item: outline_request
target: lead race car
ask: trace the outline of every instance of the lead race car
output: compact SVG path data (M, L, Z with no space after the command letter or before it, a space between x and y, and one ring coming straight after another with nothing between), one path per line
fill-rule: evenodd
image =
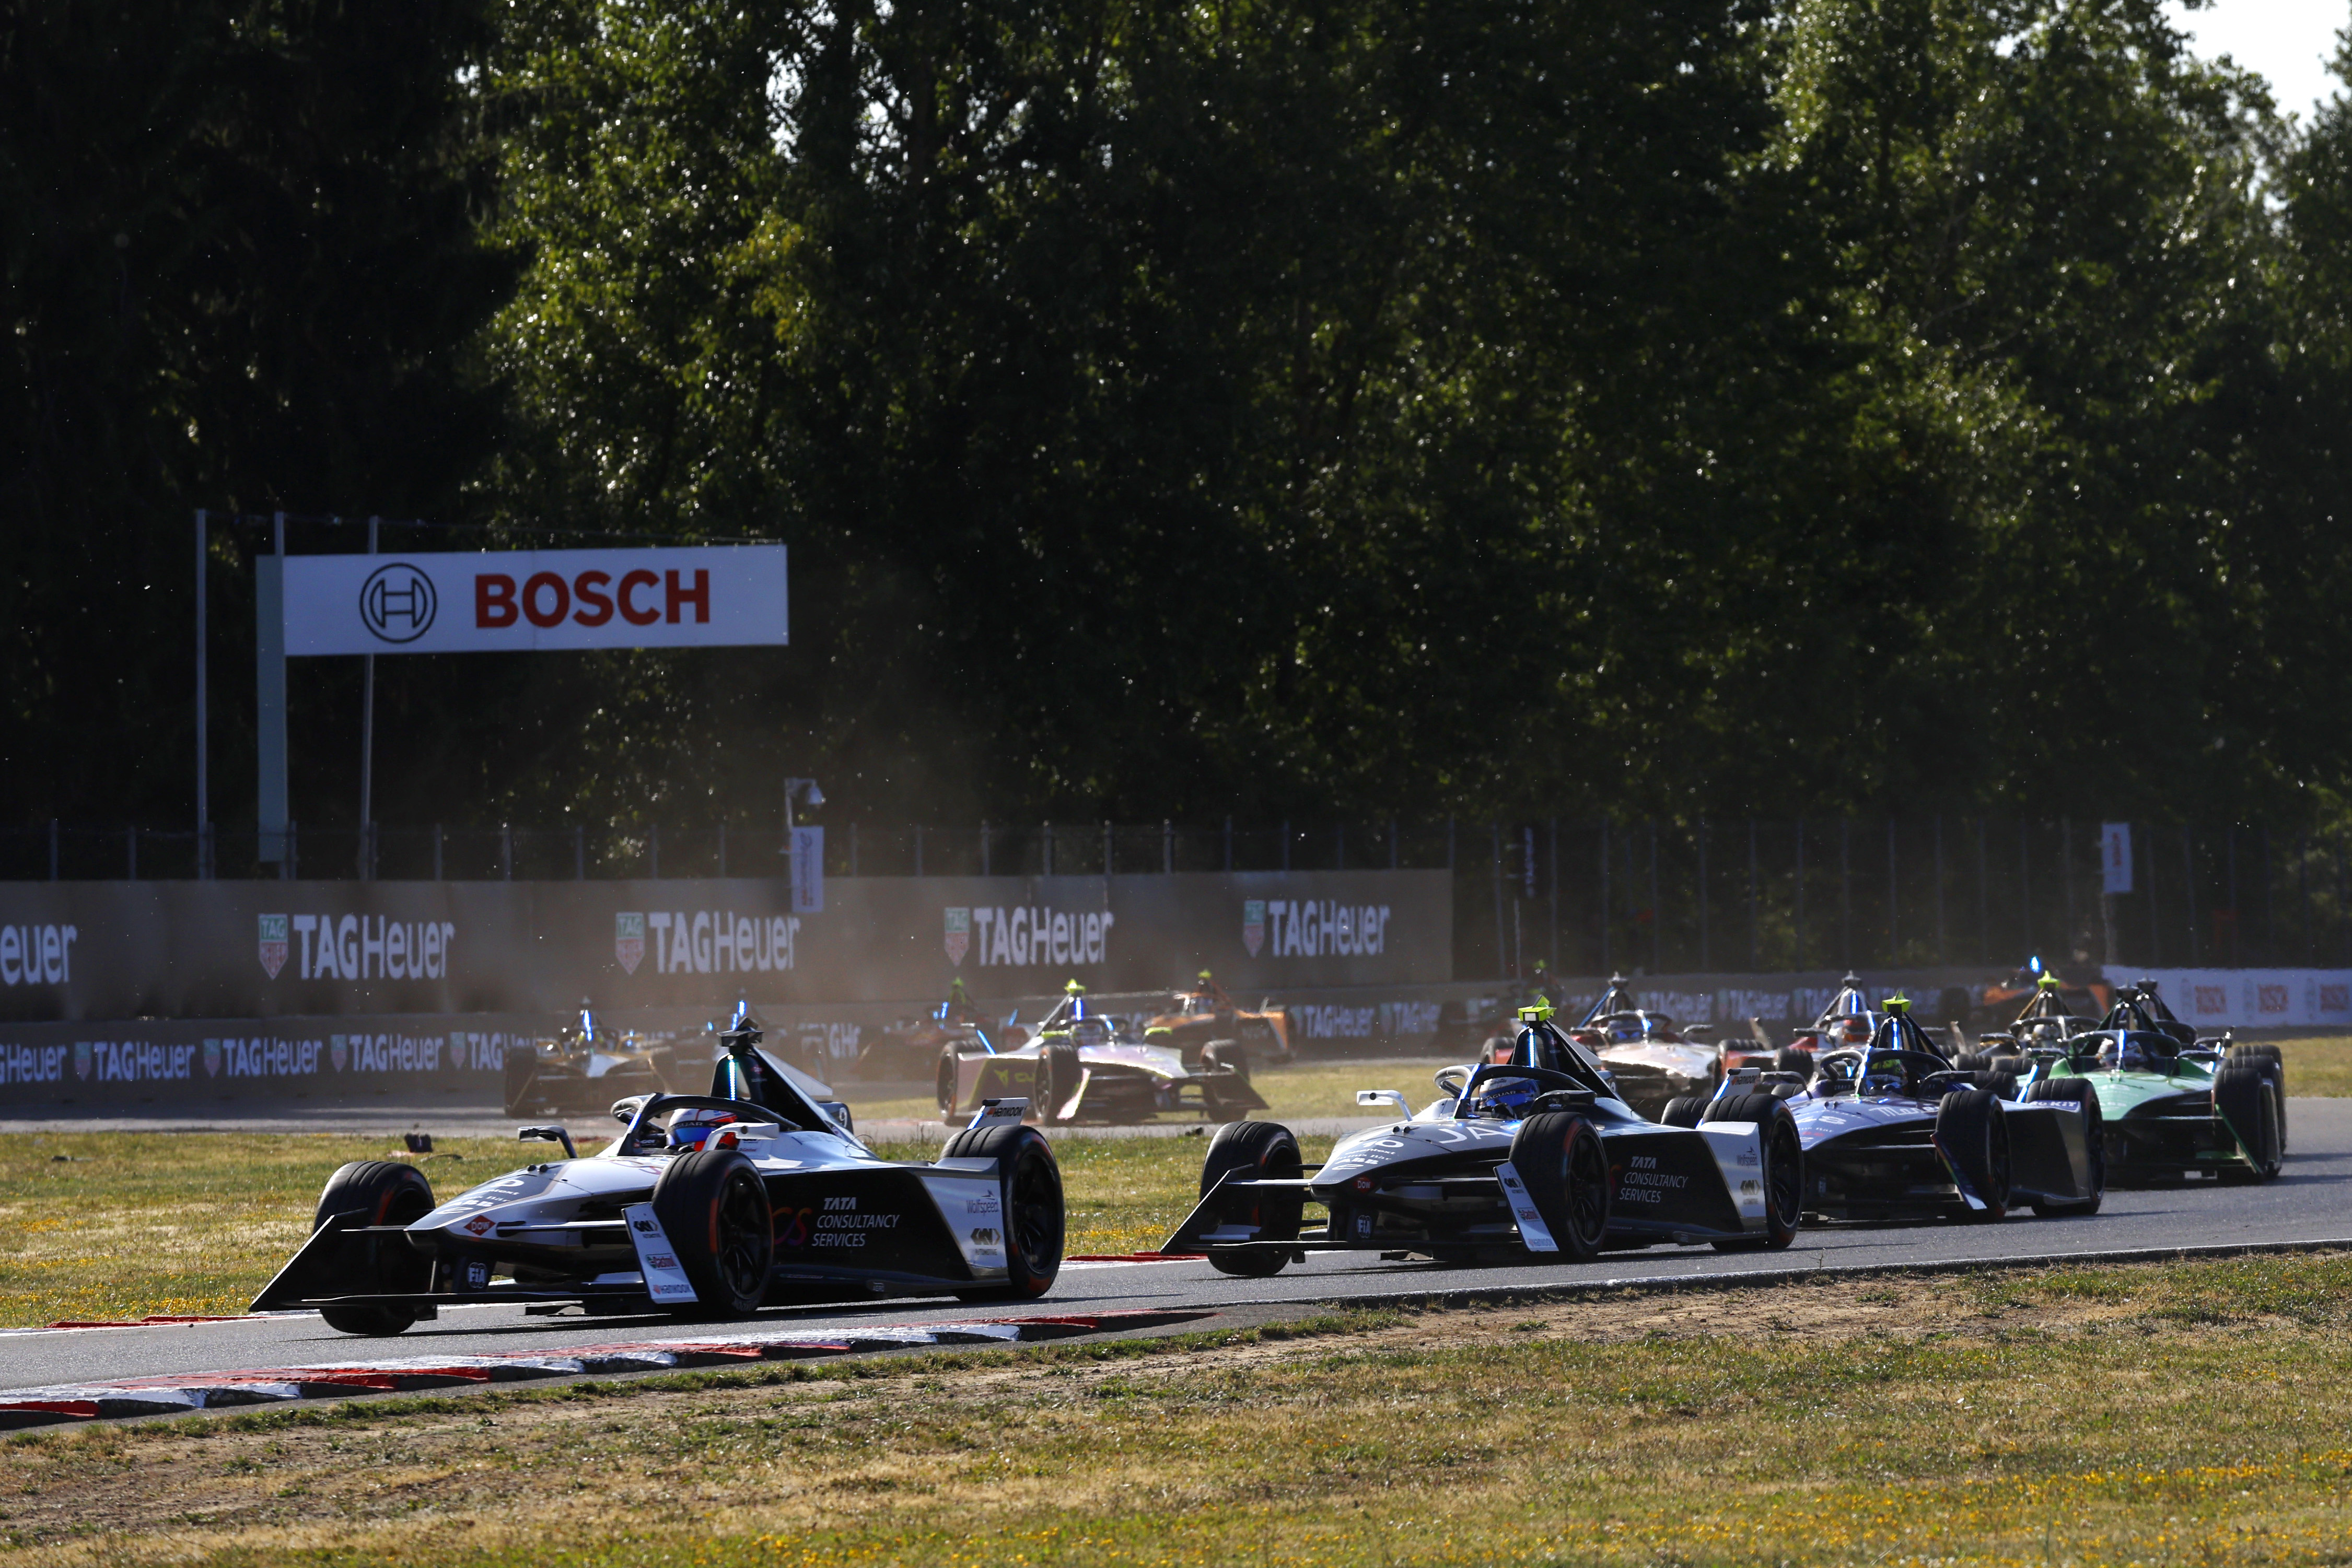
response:
M1024 1124L1024 1101L988 1103L931 1163L884 1160L803 1092L759 1044L761 1030L741 1014L723 1034L711 1093L635 1095L612 1107L625 1129L604 1150L581 1156L562 1126L525 1127L519 1135L562 1144L565 1158L530 1165L440 1202L415 1166L391 1161L352 1162L330 1177L316 1209L312 1236L252 1302L253 1312L316 1308L331 1327L353 1334L394 1335L449 1303L516 1302L546 1312L578 1303L592 1312L665 1312L699 1318L746 1316L766 1303L950 1294L968 1300L1040 1297L1055 1283L1063 1253L1064 1201L1058 1166L1045 1137Z
M1074 979L1066 984L1064 998L1039 1026L1035 1038L1020 1049L1000 1050L982 1027L942 1047L937 1069L936 1097L943 1115L971 1111L991 1097L1025 1096L1041 1121L1063 1124L1083 1122L1139 1124L1164 1112L1216 1119L1265 1108L1266 1102L1251 1087L1246 1051L1234 1040L1210 1041L1198 1051L1198 1067L1188 1066L1181 1051L1142 1039L1129 1019L1091 1011L1083 985Z
M1343 1137L1320 1166L1305 1166L1295 1136L1278 1123L1239 1122L1222 1128L1205 1154L1197 1206L1162 1246L1163 1252L1205 1252L1213 1267L1234 1276L1270 1276L1309 1251L1368 1250L1463 1263L1511 1258L1583 1261L1605 1249L1707 1242L1724 1249L1786 1248L1797 1234L1804 1172L1795 1125L1778 1099L1762 1092L1714 1102L1705 1124L1687 1130L1648 1122L1618 1097L1596 1059L1551 1024L1549 1004L1525 1007L1510 1061L1445 1068L1436 1075L1443 1096L1415 1113L1398 1090L1361 1090L1358 1104L1397 1106L1400 1121ZM1322 1206L1328 1218L1318 1229L1303 1224L1307 1205Z
M2104 1197L2105 1168L2099 1096L2079 1077L2044 1075L2039 1063L2016 1071L1957 1068L1908 1014L1908 1001L1898 995L1883 1001L1877 1024L1858 1049L1824 1051L1810 1085L1792 1074L1734 1071L1718 1094L1763 1092L1783 1096L1804 1147L1806 1214L1822 1218L1886 1221L1946 1218L1997 1221L2021 1202L2044 1215L2096 1213ZM1693 1097L1670 1103L1663 1119L1673 1124L1696 1125L1713 1112L1709 1103Z

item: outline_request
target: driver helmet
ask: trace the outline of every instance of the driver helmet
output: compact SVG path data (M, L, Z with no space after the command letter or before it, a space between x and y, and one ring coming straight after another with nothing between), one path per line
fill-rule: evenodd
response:
M1087 1017L1074 1020L1070 1031L1072 1044L1081 1047L1098 1046L1106 1043L1110 1040L1111 1031L1108 1023L1099 1017Z
M668 1146L674 1149L699 1149L719 1127L735 1123L737 1119L733 1113L705 1110L691 1109L680 1113L672 1122L668 1130Z
M1539 1086L1533 1079L1502 1078L1489 1081L1480 1086L1479 1107L1485 1114L1508 1120L1522 1119L1539 1093Z
M1644 1036L1641 1019L1622 1016L1610 1020L1607 1027L1608 1037L1611 1041L1618 1043L1638 1041Z
M2118 1036L2110 1035L2101 1047L2100 1059L2101 1066L2126 1071L2146 1070L2152 1065L2149 1054L2144 1043L2133 1033L2126 1032Z

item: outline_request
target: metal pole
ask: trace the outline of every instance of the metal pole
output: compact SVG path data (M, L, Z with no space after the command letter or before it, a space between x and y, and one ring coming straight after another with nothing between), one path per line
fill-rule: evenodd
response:
M2061 817L2062 839L2061 882L2063 894L2063 911L2065 925L2063 946L2070 957L2076 936L2074 890L2074 865L2072 856L2071 818ZM2154 915L2154 895L2151 890L2150 900L2151 920Z
M443 845L444 836L442 824L436 822L433 828L432 841L433 868L433 879L436 882L443 880L444 872L443 856Z
M2020 873L2020 912L2021 945L2029 953L2036 951L2033 936L2031 897L2029 823L2021 818L2019 822Z
M2311 911L2309 880L2309 836L2305 833L2298 836L2297 868L2301 911L2299 922L2302 933L2305 966L2310 967L2315 960L2311 931Z
M1654 975L1663 971L1661 936L1663 923L1660 891L1658 832L1656 820L1648 821L1652 956L1651 971Z
M1053 859L1054 835L1052 824L1049 820L1042 824L1042 854L1043 874L1050 877L1053 873Z
M1229 873L1234 870L1234 818L1229 814L1224 817L1223 832L1223 871ZM1449 852L1449 870L1452 863Z
M1496 954L1496 973L1501 976L1506 967L1504 948L1502 914L1502 883L1499 822L1490 824L1492 843L1492 884ZM1286 846L1287 836L1287 825L1286 821Z
M1758 836L1756 820L1751 817L1748 821L1748 969L1750 973L1758 972L1760 965L1758 891Z
M1896 827L1895 820L1890 815L1886 826L1887 862L1887 923L1889 941L1888 960L1890 964L1900 964Z
M1398 820L1392 816L1389 822L1388 836L1390 869L1394 870L1399 868L1401 862L1400 832Z
M2181 830L2181 842L2184 868L2184 902L2189 931L2189 943L2192 967L2201 964L2201 946L2198 918L2194 906L2196 901L2193 852L2192 829L2185 823Z
M1560 969L1559 900L1559 832L1558 819L1556 815L1549 819L1548 826L1549 864L1549 897L1550 931L1549 962L1552 974L1557 977Z
M1286 816L1281 824L1281 870L1287 873L1291 869L1291 831L1290 821Z
M2148 967L2161 967L2158 893L2155 884L2155 870L2157 859L2152 823L2146 837L2145 861L2147 871L2149 930Z
M980 835L982 867L982 873L983 877L991 875L991 830L988 822L984 820L981 825Z
M575 881L584 881L584 823L575 823ZM720 865L721 876L725 875L725 829L722 823L720 830Z
M1172 873L1173 843L1172 822L1170 819L1163 819L1162 842L1163 846L1163 873Z
M1986 818L1980 814L1977 821L1977 860L1979 925L1979 955L1980 962L1991 962L1989 931L1989 905L1988 833Z
M208 788L207 577L208 513L205 508L195 511L195 710L197 874L199 880L209 879L209 791Z
M372 653L363 655L363 706L362 769L360 809L362 859L360 873L362 880L373 880L373 867L370 862L369 827L372 821L372 767L375 655ZM379 517L371 516L368 525L367 555L377 553Z
M48 844L48 880L54 883L60 880L60 833L59 820L53 817L49 823Z
M1853 952L1851 922L1851 817L1840 818L1840 925L1841 967L1850 970L1853 967Z
M1936 962L1941 967L1948 963L1947 936L1945 885L1946 869L1942 820L1939 811L1934 819L1934 839L1936 900Z
M1709 924L1710 903L1707 882L1707 823L1704 818L1697 822L1697 873L1699 905L1699 927L1700 969L1702 973L1712 973Z
M2239 889L2235 844L2235 826L2233 822L2227 825L2226 831L2228 908L2230 912L2230 967L2241 967L2241 918L2239 911Z
M138 880L137 855L138 829L133 825L126 829L126 842L127 861L126 880L134 881Z
M1599 876L1600 905L1601 967L1605 976L1614 972L1612 958L1611 910L1611 826L1605 816L1601 824Z
M914 826L914 851L915 874L919 879L924 875L924 830L922 825L919 823Z
M1804 819L1801 816L1796 819L1795 832L1793 957L1792 967L1801 971L1804 967L1806 894L1804 851Z
M512 832L510 823L501 822L501 872L503 880L511 881L513 873L512 860Z

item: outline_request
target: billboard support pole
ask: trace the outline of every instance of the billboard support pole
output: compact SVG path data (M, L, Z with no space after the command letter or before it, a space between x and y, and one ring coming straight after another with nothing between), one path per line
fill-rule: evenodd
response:
M279 866L281 876L290 875L291 849L287 753L287 668L284 613L285 514L274 514L273 553L256 558L257 736L257 861Z
M207 664L207 596L206 560L208 536L208 512L205 509L195 510L195 708L197 873L200 880L209 875L209 833Z
M360 863L357 871L362 880L373 880L374 863L372 807L373 715L375 688L375 653L363 654L363 693L360 810ZM377 554L379 517L372 515L368 523L367 555Z

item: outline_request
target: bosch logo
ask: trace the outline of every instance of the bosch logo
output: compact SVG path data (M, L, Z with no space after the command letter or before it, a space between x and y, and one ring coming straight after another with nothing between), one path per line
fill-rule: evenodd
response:
M431 629L437 612L437 595L431 579L420 570L404 562L394 562L378 569L366 579L360 592L360 610L362 622L373 637L396 645L413 643Z

